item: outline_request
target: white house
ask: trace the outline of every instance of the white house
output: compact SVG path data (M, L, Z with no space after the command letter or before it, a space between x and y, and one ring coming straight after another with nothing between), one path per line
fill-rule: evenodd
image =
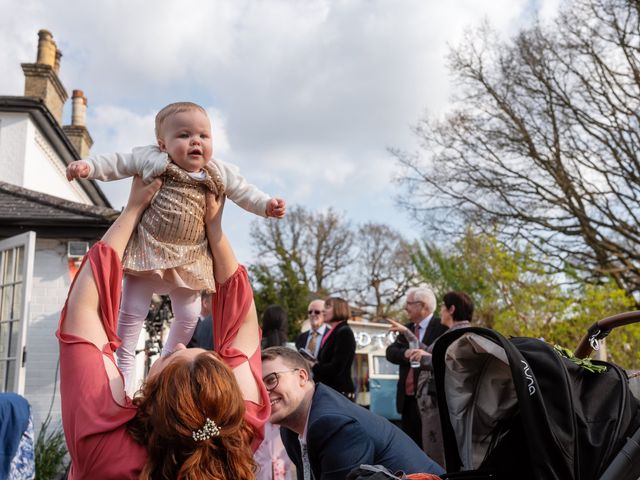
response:
M55 332L60 313L79 260L90 244L98 240L118 215L96 183L86 180L70 183L65 179L65 168L70 162L88 154L93 142L85 126L86 100L81 90L73 90L71 125L62 126L62 110L68 95L58 76L61 54L48 30L40 30L36 63L22 63L25 80L25 96L0 96L0 391L13 391L25 396L31 404L36 430L51 407L55 423L59 418L60 409L57 388L58 347Z

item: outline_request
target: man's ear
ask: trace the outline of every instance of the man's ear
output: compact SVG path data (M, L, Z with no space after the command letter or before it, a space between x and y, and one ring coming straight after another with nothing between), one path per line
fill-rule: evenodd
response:
M299 373L300 377L299 377L301 381L301 385L303 385L307 383L310 379L310 377L306 370L302 368L301 368L298 373Z
M162 139L158 138L157 141L159 147L161 151L166 152L166 145L164 141Z

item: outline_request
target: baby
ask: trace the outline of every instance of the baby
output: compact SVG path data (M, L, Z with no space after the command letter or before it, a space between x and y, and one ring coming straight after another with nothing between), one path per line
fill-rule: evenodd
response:
M200 290L214 291L213 265L204 226L205 196L208 191L218 196L225 195L244 209L260 216L282 218L285 213L285 203L282 199L269 197L239 175L236 167L212 158L211 126L206 110L190 101L167 105L156 115L155 128L158 145L134 148L131 154L100 155L73 162L67 168L67 179L88 178L108 181L138 175L148 182L159 175L163 178L163 185L143 216L127 247L123 260L124 276L123 293L117 332L122 342L116 353L128 393L132 393L135 351L140 332L147 314L153 293L170 295L174 318L162 355L170 354L178 343L188 344L195 327L200 309Z

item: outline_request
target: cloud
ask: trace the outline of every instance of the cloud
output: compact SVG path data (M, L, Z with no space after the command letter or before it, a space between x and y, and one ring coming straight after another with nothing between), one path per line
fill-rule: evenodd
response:
M68 90L82 88L89 99L88 126L95 141L94 153L126 149L153 141L153 119L158 109L170 102L188 99L205 106L213 122L215 155L240 166L245 176L264 190L314 209L336 207L356 221L387 221L410 235L414 229L393 203L395 187L390 180L396 167L386 147L413 148L410 128L426 110L435 114L446 107L451 91L444 59L449 45L456 45L465 29L487 18L502 35L511 35L537 10L544 19L552 17L559 0L459 0L447 2L368 0L273 0L266 2L245 0L127 1L0 0L0 44L12 47L0 49L0 93L19 95L24 82L19 63L34 61L38 28L49 28L63 52L61 77ZM252 217L231 207L227 213L239 247L248 253L248 224ZM121 206L127 197L128 182L118 182L103 187L115 206Z

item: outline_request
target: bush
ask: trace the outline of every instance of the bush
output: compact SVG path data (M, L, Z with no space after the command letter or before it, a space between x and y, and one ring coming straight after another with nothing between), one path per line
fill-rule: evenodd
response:
M35 445L35 454L36 476L37 480L53 480L59 478L65 471L67 466L65 460L68 452L63 431L61 425L49 432L51 417L48 416L42 424Z

